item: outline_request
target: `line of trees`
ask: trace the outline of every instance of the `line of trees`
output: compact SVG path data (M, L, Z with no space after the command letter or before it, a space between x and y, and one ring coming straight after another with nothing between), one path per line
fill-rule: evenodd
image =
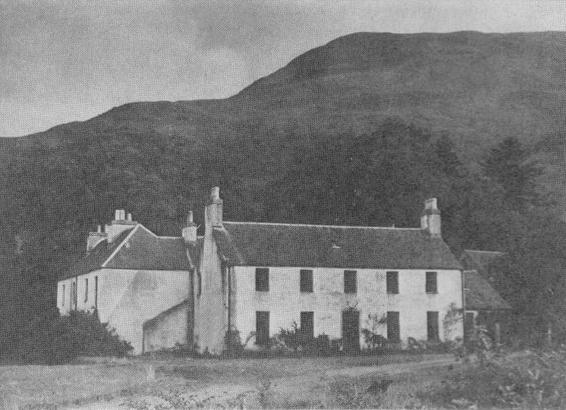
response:
M0 221L0 266L3 281L0 315L0 349L7 355L31 334L25 327L54 307L57 275L85 252L85 233L99 223L106 221L114 208L125 208L151 229L162 234L178 234L188 208L202 209L210 186L221 185L226 203L227 219L388 226L416 226L424 198L432 196L439 198L443 216L443 236L456 253L465 248L505 251L507 256L498 267L494 285L514 307L516 335L520 336L532 333L533 326L552 327L557 337L565 333L566 285L563 278L566 265L566 227L536 183L542 171L530 158L529 149L513 138L508 138L487 150L477 166L464 165L447 133L439 135L392 117L371 134L359 135L286 137L294 146L283 148L281 140L254 138L253 129L241 129L241 137L229 139L213 138L204 146L176 136L170 138L129 132L118 135L101 133L95 138L83 138L79 135L68 136L62 146L52 147L40 141L13 157L11 163L0 170L0 187L3 193Z

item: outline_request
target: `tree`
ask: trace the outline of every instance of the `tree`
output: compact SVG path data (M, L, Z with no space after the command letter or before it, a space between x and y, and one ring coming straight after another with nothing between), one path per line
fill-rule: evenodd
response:
M543 173L536 163L530 159L530 154L526 148L515 138L509 137L490 150L486 159L481 165L485 175L499 185L500 189L502 189L505 200L510 209L523 210L532 205L537 204L540 197L536 190L536 178Z

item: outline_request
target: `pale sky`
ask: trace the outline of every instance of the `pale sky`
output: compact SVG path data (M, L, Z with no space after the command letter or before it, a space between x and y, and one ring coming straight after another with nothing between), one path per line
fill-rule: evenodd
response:
M268 1L225 0L219 1L159 0L145 1L123 0L54 0L30 1L0 0L0 136L18 136L44 130L61 123L88 119L121 104L134 101L183 100L226 97L234 94L255 80L276 70L298 55L344 34L361 31L409 33L471 30L495 32L566 30L566 0L428 0Z

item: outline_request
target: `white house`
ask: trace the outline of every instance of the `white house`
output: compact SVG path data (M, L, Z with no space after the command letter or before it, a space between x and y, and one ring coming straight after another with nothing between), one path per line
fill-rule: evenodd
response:
M452 339L463 336L463 319L453 314L463 309L463 282L461 265L441 238L440 217L436 199L427 200L419 228L391 228L236 222L223 221L223 205L218 188L214 188L205 211L205 229L200 264L194 288L194 342L200 352L220 353L224 348L224 338L228 328L238 330L247 348L257 348L267 344L269 339L282 328L290 328L294 322L314 336L325 334L332 338L341 339L345 349L355 349L364 343L361 332L364 327L375 329L390 341L405 343L409 337L419 340L439 340Z
M190 276L194 268L193 260L198 260L198 245L187 245L182 237L165 237L157 236L142 225L133 221L130 214L126 215L123 210L117 210L113 222L102 230L89 233L86 256L73 265L59 280L57 302L60 311L63 315L71 310L97 311L100 321L113 327L121 338L130 342L134 348L134 354L187 343L190 287Z
M180 237L159 237L118 210L110 226L89 235L87 255L70 269L58 283L58 307L63 314L72 309L96 309L102 322L108 322L122 338L131 342L137 353L186 344L200 352L221 353L225 348L225 336L228 329L238 330L248 349L260 349L282 328L289 328L295 323L314 336L324 334L333 339L341 339L345 349L364 347L361 330L368 327L394 343L405 344L410 337L420 340L445 340L463 336L463 285L462 266L442 239L440 214L436 199L427 199L419 228L392 228L237 222L223 221L223 205L218 188L213 188L205 213L204 237L199 237L191 215Z

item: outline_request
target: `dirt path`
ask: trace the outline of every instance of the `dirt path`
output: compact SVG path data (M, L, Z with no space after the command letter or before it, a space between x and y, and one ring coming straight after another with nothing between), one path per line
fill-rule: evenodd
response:
M110 409L123 410L129 408L134 409L199 408L257 408L262 406L262 400L270 400L284 405L290 397L307 397L326 388L330 380L337 377L346 377L355 378L370 375L374 375L380 378L434 368L441 368L457 364L452 356L447 355L442 357L426 358L422 361L397 364L388 364L377 366L359 366L324 370L300 375L258 380L255 384L250 382L213 384L198 388L195 386L193 392L186 389L172 389L164 388L149 394L134 395L130 398L118 398L110 401L94 403L78 407L67 407L81 410Z

